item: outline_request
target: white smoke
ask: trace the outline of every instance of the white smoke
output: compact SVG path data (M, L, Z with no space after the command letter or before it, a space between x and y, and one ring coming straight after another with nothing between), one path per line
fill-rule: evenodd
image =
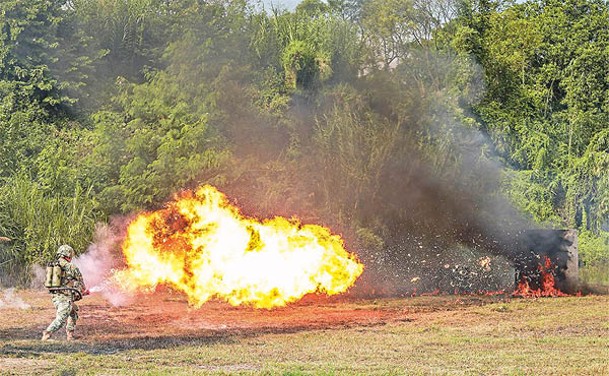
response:
M30 273L32 277L30 284L30 288L37 289L37 290L44 289L44 285L46 277L46 268L40 265L34 264L30 267Z
M123 306L130 303L132 296L122 291L113 283L111 278L114 270L122 265L122 260L120 256L120 243L125 235L119 230L126 228L117 224L118 220L115 220L113 225L97 224L94 239L94 243L90 245L86 252L73 260L74 264L78 267L82 274L85 284L91 293L100 293L109 302L115 306Z
M0 309L7 309L11 308L24 309L29 309L30 305L26 303L20 297L16 296L14 287L6 290L2 291L0 298Z

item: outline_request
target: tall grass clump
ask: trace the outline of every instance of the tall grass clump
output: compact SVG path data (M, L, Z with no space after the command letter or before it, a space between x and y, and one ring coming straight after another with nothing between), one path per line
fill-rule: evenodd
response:
M91 240L95 223L95 214L96 202L92 199L90 189L84 189L77 183L72 195L67 197L47 192L36 182L22 174L16 176L0 188L0 232L13 240L0 244L0 285L15 286L24 286L32 279L29 272L31 265L44 263L51 260L58 246L65 243L69 244L78 252L84 251Z

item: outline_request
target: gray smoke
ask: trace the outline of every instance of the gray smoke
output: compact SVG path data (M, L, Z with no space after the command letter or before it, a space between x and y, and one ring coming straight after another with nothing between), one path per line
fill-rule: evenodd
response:
M8 309L12 308L21 309L29 309L30 305L26 303L23 299L16 295L14 287L0 292L0 309Z
M40 265L35 264L30 267L31 282L30 280L30 288L38 290L45 289L44 285L46 276L46 268Z

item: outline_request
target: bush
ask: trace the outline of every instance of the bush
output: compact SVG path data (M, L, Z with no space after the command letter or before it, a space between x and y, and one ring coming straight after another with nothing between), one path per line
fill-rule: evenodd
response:
M67 197L51 193L44 193L43 187L23 174L16 176L0 188L0 232L14 240L0 246L1 275L0 284L15 285L24 285L31 279L28 272L30 265L48 262L52 259L58 246L65 243L69 244L79 253L86 249L92 238L95 221L96 202L91 198L90 190L86 190L77 185L72 195Z
M591 266L604 263L609 265L609 232L601 232L598 236L589 231L584 230L580 232L578 239L579 243L579 259L583 266Z

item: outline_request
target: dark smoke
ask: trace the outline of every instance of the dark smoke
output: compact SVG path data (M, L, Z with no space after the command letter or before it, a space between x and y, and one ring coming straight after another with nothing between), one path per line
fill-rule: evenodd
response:
M492 139L500 136L478 128L476 114L464 112L463 108L472 108L485 94L480 66L456 58L427 51L411 58L393 71L372 73L342 87L329 88L317 94L315 100L296 97L289 115L290 129L273 127L238 104L236 92L224 105L229 116L230 134L244 136L233 138L240 175L224 187L229 197L249 215L266 217L295 215L304 221L327 225L347 238L347 246L358 254L368 268L358 286L367 291L385 291L389 294L401 293L412 289L458 291L494 290L513 286L514 265L522 254L527 230L537 227L501 193L507 170L503 158L494 148ZM325 193L318 183L344 173L354 166L340 166L316 157L318 150L315 140L316 126L331 117L336 108L357 112L360 120L372 113L377 122L370 122L369 127L386 127L392 124L400 124L391 151L376 171L368 171L368 179L378 173L377 188L363 193L337 188ZM460 94L450 91L463 76L468 77ZM299 154L288 158L293 141L298 140ZM371 154L362 156L364 161L379 157Z
M368 213L382 213L386 225L382 255L383 260L374 269L372 279L385 280L390 292L412 291L475 292L479 290L493 290L508 289L513 286L513 266L520 257L524 234L534 226L528 217L514 207L507 197L501 194L501 184L507 170L502 159L494 150L490 135L471 125L475 114L459 116L452 98L443 93L434 95L421 114L421 106L417 115L426 119L418 132L423 132L429 143L427 149L418 147L407 138L400 149L383 170L379 200L369 202ZM438 62L432 76L442 78L444 72L456 69L457 61L437 56ZM473 79L480 87L470 90L478 94L468 100L471 107L482 97L483 87L479 80ZM470 66L472 76L480 76L480 70L474 65Z
M197 183L216 183L245 214L257 217L297 216L305 223L321 223L344 235L348 248L356 252L367 266L362 284L366 290L401 292L423 285L427 289L459 290L496 289L504 285L520 253L517 239L533 225L500 194L505 168L501 157L494 149L490 133L478 129L476 114L463 111L474 106L484 95L483 75L480 67L465 59L428 51L414 52L390 72L368 72L350 82L332 83L319 90L291 95L289 110L279 118L263 114L251 101L249 84L237 74L224 73L223 79L214 82L218 94L215 104L220 109L222 124L218 129L231 145L232 159L226 175L202 178ZM331 190L323 191L319 182L347 172L351 166L335 165L318 157L319 146L315 140L316 126L325 121L335 109L352 111L359 120L373 118L368 125L372 128L400 124L391 151L365 178L378 179L370 183L371 189L365 192ZM111 252L115 243L110 234L98 238L82 264L92 286L104 282L116 261ZM197 62L180 59L168 62L186 72L197 72ZM377 156L362 155L364 162Z

